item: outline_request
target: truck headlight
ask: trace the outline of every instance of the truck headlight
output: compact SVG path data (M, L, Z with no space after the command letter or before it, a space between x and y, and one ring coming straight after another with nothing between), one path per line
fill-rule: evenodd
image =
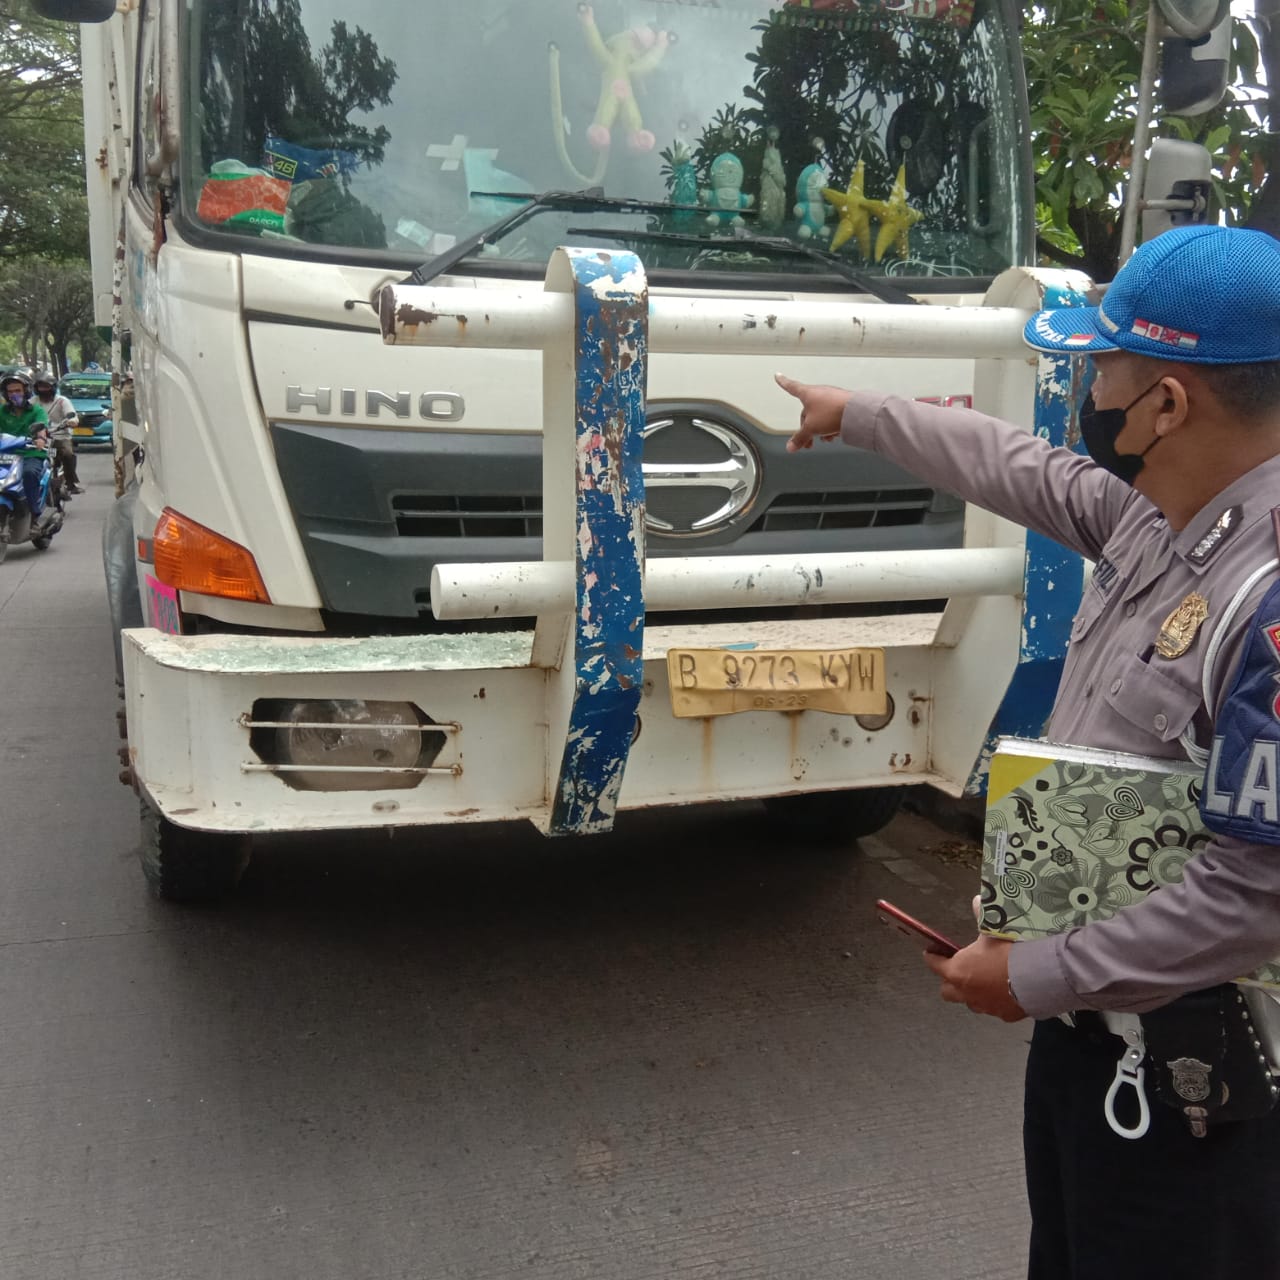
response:
M412 703L357 699L329 700L259 699L254 705L252 717L245 722L251 730L250 743L257 755L288 785L297 790L332 791L407 789L417 787L443 748L447 737L446 730L429 728L436 723Z

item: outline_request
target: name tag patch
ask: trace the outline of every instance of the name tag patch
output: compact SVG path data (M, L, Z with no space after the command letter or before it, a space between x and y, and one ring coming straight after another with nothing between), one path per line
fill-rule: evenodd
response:
M1279 582L1267 594L1257 612L1246 643L1244 657L1218 721L1200 806L1205 825L1214 832L1257 843L1280 844L1280 593Z
M1092 578L1093 584L1104 597L1109 594L1115 582L1118 571L1116 565L1103 555L1097 562Z

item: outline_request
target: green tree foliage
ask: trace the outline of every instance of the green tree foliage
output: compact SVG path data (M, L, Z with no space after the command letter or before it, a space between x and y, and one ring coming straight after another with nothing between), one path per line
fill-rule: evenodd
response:
M88 232L77 28L72 24L45 22L34 15L25 0L0 0L0 326L12 337L23 360L65 369L72 344L93 344L92 293L88 268Z
M907 188L914 201L937 225L958 217L962 196L960 171L954 157L963 153L974 125L985 113L974 104L983 92L976 62L963 54L964 29L948 21L918 21L886 8L839 12L837 21L815 23L803 15L778 10L756 27L761 34L759 49L747 57L753 65L752 83L742 89L751 106L723 108L705 130L693 157L704 182L718 152L733 149L751 173L759 170L768 126L775 126L786 173L793 175L820 158L836 182L847 181L859 160L865 164L868 191L888 191L900 163L907 166Z
M74 25L40 21L33 16L24 0L0 0L0 262L44 254L58 259L87 257L87 221L77 29Z
M385 126L367 129L354 117L388 102L398 74L393 61L380 55L375 41L362 29L335 19L328 43L315 54L303 22L299 0L234 0L207 11L202 82L209 91L205 100L204 152L210 158L236 157L254 164L259 163L268 130L296 144L324 150L348 150L371 162L381 162L390 134Z
M1027 11L1022 43L1030 98L1039 208L1039 251L1052 262L1079 267L1096 280L1111 280L1118 267L1122 202L1127 192L1147 5L1122 0L1050 0ZM1153 133L1203 143L1213 156L1216 203L1231 221L1245 222L1265 176L1266 134L1259 118L1259 45L1248 23L1237 18L1232 25L1231 89L1218 109L1195 119L1157 116Z
M73 344L92 349L96 345L93 327L93 294L89 268L86 264L62 262L36 258L11 266L0 283L0 315L8 316L20 335L20 350L24 359L34 364L50 366L60 373L69 368L69 355Z

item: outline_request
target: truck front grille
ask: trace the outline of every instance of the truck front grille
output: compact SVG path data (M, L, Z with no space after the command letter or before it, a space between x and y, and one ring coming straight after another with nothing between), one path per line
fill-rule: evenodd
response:
M775 498L751 526L751 532L824 531L912 526L922 524L935 498L933 489L918 488L853 491L825 491L784 493ZM542 536L541 498L537 496L487 495L447 495L398 495L392 500L398 534L405 537L486 538Z
M330 617L399 619L416 628L427 603L432 569L439 564L531 561L540 558L546 523L543 512L541 442L538 435L380 430L324 424L274 423L272 437L280 473L325 609ZM645 550L652 556L725 555L789 556L802 552L855 552L961 546L964 506L876 455L850 449L785 453L786 436L758 432L749 424L736 423L759 467L760 482L755 504L724 527L696 540L650 532ZM654 486L652 514L680 526L714 511L727 495L715 470L695 487L685 475ZM657 432L651 461L668 466L691 456L699 466L718 456L677 450L679 432ZM720 407L669 405L654 410L677 416L695 414L726 421Z
M541 497L537 496L489 495L464 495L459 497L415 494L395 496L392 501L398 535L406 537L468 538L540 537L542 533Z
M934 492L928 488L896 489L853 491L826 491L786 493L776 497L752 526L751 532L812 531L877 528L918 525L923 522L934 500Z

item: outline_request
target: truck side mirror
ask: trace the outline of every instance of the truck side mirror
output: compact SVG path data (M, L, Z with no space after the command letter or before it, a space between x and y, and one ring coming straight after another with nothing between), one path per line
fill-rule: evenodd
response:
M1163 138L1153 141L1148 159L1141 203L1142 217L1142 239L1146 241L1173 227L1207 222L1209 211L1211 157L1204 147L1195 143Z
M32 0L33 7L38 15L49 20L80 23L100 23L109 20L116 12L117 0Z
M1175 115L1192 116L1204 114L1218 105L1227 90L1231 49L1231 19L1229 15L1198 39L1170 38L1163 41L1160 82L1160 102L1165 111Z
M1167 27L1177 36L1191 40L1200 39L1226 19L1229 11L1230 0L1156 0L1156 4Z

